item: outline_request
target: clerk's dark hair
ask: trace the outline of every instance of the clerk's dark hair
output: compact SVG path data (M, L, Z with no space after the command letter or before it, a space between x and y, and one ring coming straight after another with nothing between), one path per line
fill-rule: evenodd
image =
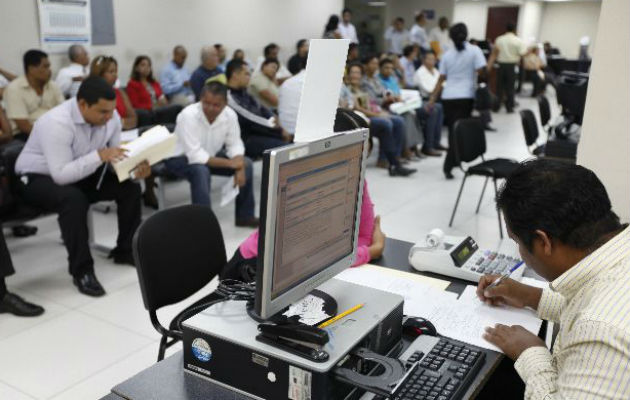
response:
M449 36L454 43L455 46L458 52L464 50L465 46L464 44L466 41L468 34L467 26L463 23L458 23L454 25L449 29Z
M105 99L113 102L116 98L116 93L112 86L109 84L101 77L92 75L85 79L81 84L77 93L77 100L84 99L89 106L97 103L101 99Z
M599 246L602 236L620 229L621 225L618 216L614 213L604 185L592 171L581 166L558 161L538 159L524 162L514 171L504 184L497 196L497 207L503 212L507 225L513 234L531 251L536 229L544 232L552 239L579 250L591 250Z
M24 53L23 58L23 64L24 72L27 73L29 66L38 67L42 62L43 58L48 58L48 54L42 51L35 49L31 49Z

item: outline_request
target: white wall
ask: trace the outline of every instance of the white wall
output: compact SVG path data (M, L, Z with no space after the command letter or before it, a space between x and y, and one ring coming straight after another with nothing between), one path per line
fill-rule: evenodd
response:
M390 25L394 18L399 17L404 17L406 28L410 28L415 22L415 15L419 12L426 9L431 9L435 11L435 16L433 20L427 20L427 29L430 29L438 25L438 19L442 16L446 16L452 23L455 4L455 0L388 0L386 10L386 26Z
M599 15L601 6L601 2L575 2L547 3L544 8L540 33L541 40L551 42L554 47L558 47L563 55L569 58L577 58L579 51L579 41L582 36L589 36L591 39L590 54L592 55L595 49L595 37L597 32Z
M626 0L605 0L602 6L600 18L600 29L596 38L597 47L594 53L587 96L582 136L579 144L577 159L578 163L592 169L603 182L613 203L613 209L625 223L630 221L630 112L630 38L630 2Z
M542 2L536 1L527 1L520 7L517 28L517 35L528 42L538 42L542 19L543 10L544 6Z
M244 49L248 58L254 60L261 54L263 46L273 41L281 46L280 58L285 60L293 54L297 40L301 38L320 38L329 15L340 13L344 3L342 0L119 0L114 0L114 10L117 46L94 46L91 50L91 55L108 54L118 58L120 79L126 82L134 57L139 54L148 54L153 60L154 68L158 72L170 57L173 46L181 43L188 49L189 55L186 65L191 70L198 66L201 46L221 42L229 49L228 55L236 48ZM27 49L39 47L38 20L36 0L0 0L0 66L16 73L22 73L21 56ZM54 73L67 61L64 55L51 55Z

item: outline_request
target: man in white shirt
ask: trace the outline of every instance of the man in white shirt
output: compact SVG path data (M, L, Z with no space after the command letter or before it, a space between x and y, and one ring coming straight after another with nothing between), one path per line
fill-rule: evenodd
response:
M392 25L385 31L384 37L386 41L387 47L387 51L394 54L399 55L403 54L403 49L409 41L409 33L404 27L404 19L401 17L397 17L394 21Z
M440 48L438 56L440 56L452 48L453 48L453 43L449 35L449 19L443 16L439 18L438 26L433 28L430 32L429 37L429 42L438 42Z
M276 74L276 79L280 85L286 80L292 76L291 72L288 70L284 64L280 62L279 58L279 54L280 48L276 43L271 43L264 47L262 56L258 57L254 71L255 72L260 71L263 64L265 60L270 59L274 59L278 61L278 70Z
M302 90L306 73L304 67L300 72L287 80L279 89L279 97L278 112L280 125L290 134L294 136L296 125L298 112Z
M353 43L359 43L359 42L355 26L351 23L352 13L349 8L345 8L342 12L342 20L339 24L337 30L338 28L339 33L343 39L349 39Z
M235 217L236 226L249 227L258 227L258 219L254 214L255 203L253 189L252 161L244 156L245 150L242 140L237 115L231 108L227 107L227 86L215 81L204 85L200 94L200 101L188 106L178 114L175 132L178 139L174 157L165 161L168 170L180 177L187 179L190 183L192 203L210 207L211 174L226 176L233 176L233 185L240 188L236 198Z
M80 45L73 45L69 47L68 54L71 64L59 70L56 80L57 84L66 98L74 97L77 93L80 85L83 80L89 73L89 65L90 61L89 56L85 48Z
M496 38L494 47L488 60L487 67L489 73L494 66L495 60L499 65L497 77L497 96L500 102L505 102L507 113L513 113L516 76L515 68L520 62L521 56L525 54L527 49L524 43L515 33L516 26L511 22L506 25L506 33Z
M410 34L410 41L415 44L419 45L422 50L426 51L430 50L430 45L428 37L426 31L424 27L426 24L426 16L421 12L416 15L416 22L411 29Z
M439 71L435 67L436 61L436 57L433 52L429 52L424 56L423 64L415 73L413 77L413 84L419 89L423 99L428 99L435 88L440 76Z

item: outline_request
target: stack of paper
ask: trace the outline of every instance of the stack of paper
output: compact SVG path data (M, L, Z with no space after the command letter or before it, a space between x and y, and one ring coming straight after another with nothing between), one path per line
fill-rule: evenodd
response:
M422 106L422 100L420 95L417 90L412 90L403 89L401 92L401 99L402 101L394 103L390 105L389 110L394 113L400 115L417 109Z
M299 322L313 326L331 317L324 310L324 301L322 298L310 295L307 295L300 301L291 305L287 311L283 315L287 317L298 316L300 317Z
M131 171L139 164L144 161L148 161L150 166L166 158L171 157L174 151L176 143L176 136L171 134L164 126L157 126L144 132L142 136L130 142L121 145L121 148L127 149L126 158L114 164L113 165L118 178L121 182L129 178Z

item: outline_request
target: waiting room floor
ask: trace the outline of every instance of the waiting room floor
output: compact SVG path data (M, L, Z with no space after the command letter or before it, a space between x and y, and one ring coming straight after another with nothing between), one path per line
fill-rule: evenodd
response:
M7 230L7 240L17 273L7 279L9 290L45 307L45 315L33 319L19 318L5 314L0 314L0 399L97 399L107 394L113 386L156 362L159 336L152 326L143 305L136 272L132 267L115 265L102 253L94 252L96 274L107 291L107 295L97 299L80 294L73 285L67 270L66 253L61 241L55 217L37 220L39 231L36 236L24 239L13 238ZM420 240L430 229L438 227L454 235L472 235L484 248L515 247L509 239L500 240L491 184L488 189L479 214L475 216L475 208L484 181L480 178L471 178L466 185L453 228L447 226L463 173L455 171L455 180L446 181L441 169L444 158L428 158L412 164L419 171L410 178L390 178L385 170L376 168L374 153L368 163L367 178L376 213L381 215L383 232L390 237L414 242ZM496 132L487 132L488 158L505 157L523 160L529 157L525 144L519 115L502 112L493 115ZM234 226L233 204L219 208L220 184L227 178L214 178L212 197L216 213L221 223L229 259L240 242L252 231ZM117 230L115 213L104 214L96 212L95 216L96 238L100 244L114 245ZM189 202L189 190L186 182L174 182L167 185L167 196L171 205ZM189 300L160 311L158 315L165 324L183 307L211 291L216 285L216 279ZM530 108L538 115L536 100L519 96L520 109ZM255 180L260 185L261 165L259 161L255 166ZM167 356L180 349L182 345L175 345L167 352ZM154 212L144 208L145 217Z

